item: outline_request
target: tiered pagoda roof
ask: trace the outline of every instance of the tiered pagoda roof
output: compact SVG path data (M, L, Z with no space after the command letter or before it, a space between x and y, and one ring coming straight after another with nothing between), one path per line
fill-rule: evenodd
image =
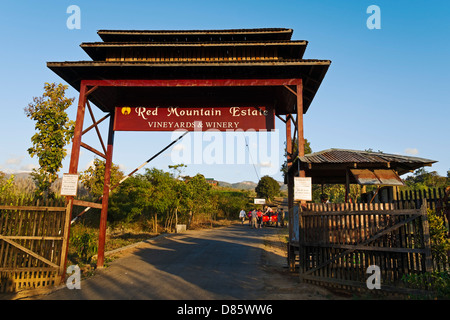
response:
M303 79L303 109L307 111L332 61L322 60L302 59L308 42L303 40L291 40L293 30L281 28L261 29L217 30L99 30L98 34L103 42L82 43L81 47L92 60L86 61L58 62L48 62L47 66L76 89L79 90L81 80L119 80L212 79ZM198 106L202 105L263 104L275 108L276 114L286 114L295 112L296 97L285 88L284 87L221 87L145 88L101 88L90 94L89 99L105 112L111 111L115 106L145 103L149 102L160 105L172 105Z

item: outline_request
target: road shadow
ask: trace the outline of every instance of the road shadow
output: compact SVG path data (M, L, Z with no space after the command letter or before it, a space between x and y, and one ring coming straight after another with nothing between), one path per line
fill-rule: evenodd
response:
M289 273L283 250L267 250L268 241L276 242L276 228L251 229L246 225L234 225L226 228L193 231L174 235L149 242L144 242L113 262L106 268L97 271L94 276L82 281L80 290L70 290L64 287L36 299L60 299L86 299L173 300L255 300L286 299L330 299L330 293L323 289L312 285L299 284L298 277Z

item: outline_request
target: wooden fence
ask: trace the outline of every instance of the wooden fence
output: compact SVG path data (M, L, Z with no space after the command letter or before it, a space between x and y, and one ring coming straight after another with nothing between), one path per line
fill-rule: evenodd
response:
M431 188L420 190L400 190L400 188L384 187L378 192L373 191L362 195L361 202L386 203L391 203L395 204L395 207L400 209L409 208L420 208L425 199L429 209L436 210L437 214L441 215L447 228L449 227L450 203L450 187L444 188ZM448 209L444 213L442 209Z
M406 191L401 190L397 191L395 199L393 202L398 208L419 208L425 201L429 209L435 210L436 213L442 218L448 231L450 228L450 187L447 187L447 189L441 188L433 188L422 190L404 190ZM449 234L450 237L450 231Z
M65 235L70 221L68 221L64 201L48 201L44 202L24 200L16 201L5 199L0 199L0 292L13 292L25 289L49 286L58 284L62 274L66 247Z
M443 201L449 204L450 199L446 198L446 192L444 188L428 188L430 189L418 190L397 190L395 193L395 197L392 203L396 203L399 206L403 206L414 204L417 208L421 206L425 199L429 208L434 210L441 205L442 207Z
M431 253L431 247L428 223L425 204L419 209L396 209L394 204L350 204L307 204L305 209L299 212L299 254L300 278L304 281L312 281L340 287L357 287L367 289L366 282L368 277L367 268L372 265L380 267L382 289L390 291L408 290L401 281L402 275L430 272L436 269Z

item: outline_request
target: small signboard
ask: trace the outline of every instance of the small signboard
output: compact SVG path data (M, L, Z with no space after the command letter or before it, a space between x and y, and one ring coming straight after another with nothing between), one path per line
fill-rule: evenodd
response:
M294 200L299 201L311 201L312 199L312 181L311 177L294 177Z
M61 195L64 196L75 196L77 195L78 183L78 174L63 174L61 189Z
M265 204L265 199L262 199L254 198L254 204Z

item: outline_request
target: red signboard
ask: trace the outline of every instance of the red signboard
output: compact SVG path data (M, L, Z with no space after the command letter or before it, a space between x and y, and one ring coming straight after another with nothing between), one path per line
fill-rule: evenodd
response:
M211 129L215 129L220 131L235 130L239 129L244 130L273 130L275 127L274 110L259 106L257 107L206 107L202 108L198 107L187 108L183 107L116 107L115 113L114 128L115 131L174 131L180 129L191 131L205 131Z

